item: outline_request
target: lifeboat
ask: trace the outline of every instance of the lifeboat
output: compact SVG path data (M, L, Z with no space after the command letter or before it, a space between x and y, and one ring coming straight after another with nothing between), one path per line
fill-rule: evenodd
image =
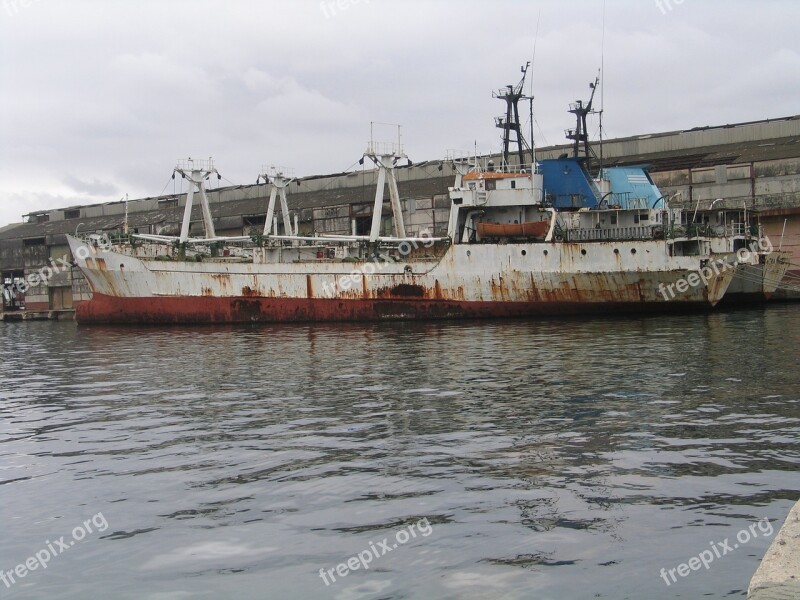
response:
M478 223L477 228L478 234L481 239L514 237L519 238L533 238L544 239L548 232L550 225L549 221L537 221L514 224Z

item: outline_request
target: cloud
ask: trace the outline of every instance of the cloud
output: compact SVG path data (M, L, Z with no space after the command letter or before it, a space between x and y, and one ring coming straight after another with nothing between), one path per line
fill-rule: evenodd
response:
M22 216L38 211L66 207L88 203L86 196L76 195L69 195L24 189L19 192L8 192L4 194L3 202L0 206L0 222L7 224L22 221Z
M519 67L536 55L533 72L538 145L560 143L573 118L566 111L569 102L586 97L600 66L604 35L601 3L561 0L479 2L475 0L373 0L355 3L327 18L317 0L267 1L243 0L223 6L212 0L141 0L129 3L80 0L62 3L38 1L11 17L0 13L0 64L5 82L0 99L0 225L17 218L21 201L31 211L84 202L113 201L126 191L133 198L161 193L177 158L212 155L224 176L235 183L251 183L264 162L294 167L299 176L339 171L358 161L368 139L370 121L401 123L408 153L416 161L439 158L450 148L497 151L500 137L492 119L504 109L491 95L492 90L519 81ZM608 4L605 29L604 122L611 137L785 116L796 112L798 56L792 25L800 15L800 4L786 0L764 0L758 3L730 0L723 11L713 3L686 1L664 16L653 1L621 0ZM770 29L752 27L754 17L771 24Z
M62 178L63 183L73 190L77 192L91 196L106 196L116 195L118 191L117 187L111 183L100 181L97 178L90 181L85 181L71 175L67 175Z

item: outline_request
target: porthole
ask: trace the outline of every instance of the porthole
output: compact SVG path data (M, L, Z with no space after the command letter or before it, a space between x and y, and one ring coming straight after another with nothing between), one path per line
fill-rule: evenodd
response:
M521 252L522 256L526 256L527 255L527 251L526 250L522 250Z
M619 249L614 249L614 254L618 255L619 253Z
M587 255L587 251L584 249L582 249L581 252L582 255L585 256Z
M548 256L548 250L544 250L543 254L545 255L543 256Z
M631 250L631 254L635 255L637 252L635 248L632 248Z

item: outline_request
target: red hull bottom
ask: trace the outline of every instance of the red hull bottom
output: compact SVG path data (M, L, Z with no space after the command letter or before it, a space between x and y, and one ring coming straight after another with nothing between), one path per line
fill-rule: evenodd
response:
M387 320L505 318L534 316L650 312L703 311L712 309L709 303L673 303L501 302L471 302L416 299L378 300L366 299L362 300L261 298L170 297L144 298L123 298L94 294L93 299L76 306L76 320L80 323L170 324L196 324L270 322L374 321Z

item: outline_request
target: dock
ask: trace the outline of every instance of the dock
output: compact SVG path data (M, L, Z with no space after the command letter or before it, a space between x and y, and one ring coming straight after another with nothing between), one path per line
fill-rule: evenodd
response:
M0 312L0 321L7 322L34 321L49 320L72 320L74 317L74 309L63 309L61 310L29 311L14 311Z
M748 595L748 600L795 600L800 599L800 502L798 502L791 511L784 524L765 555L749 586Z

